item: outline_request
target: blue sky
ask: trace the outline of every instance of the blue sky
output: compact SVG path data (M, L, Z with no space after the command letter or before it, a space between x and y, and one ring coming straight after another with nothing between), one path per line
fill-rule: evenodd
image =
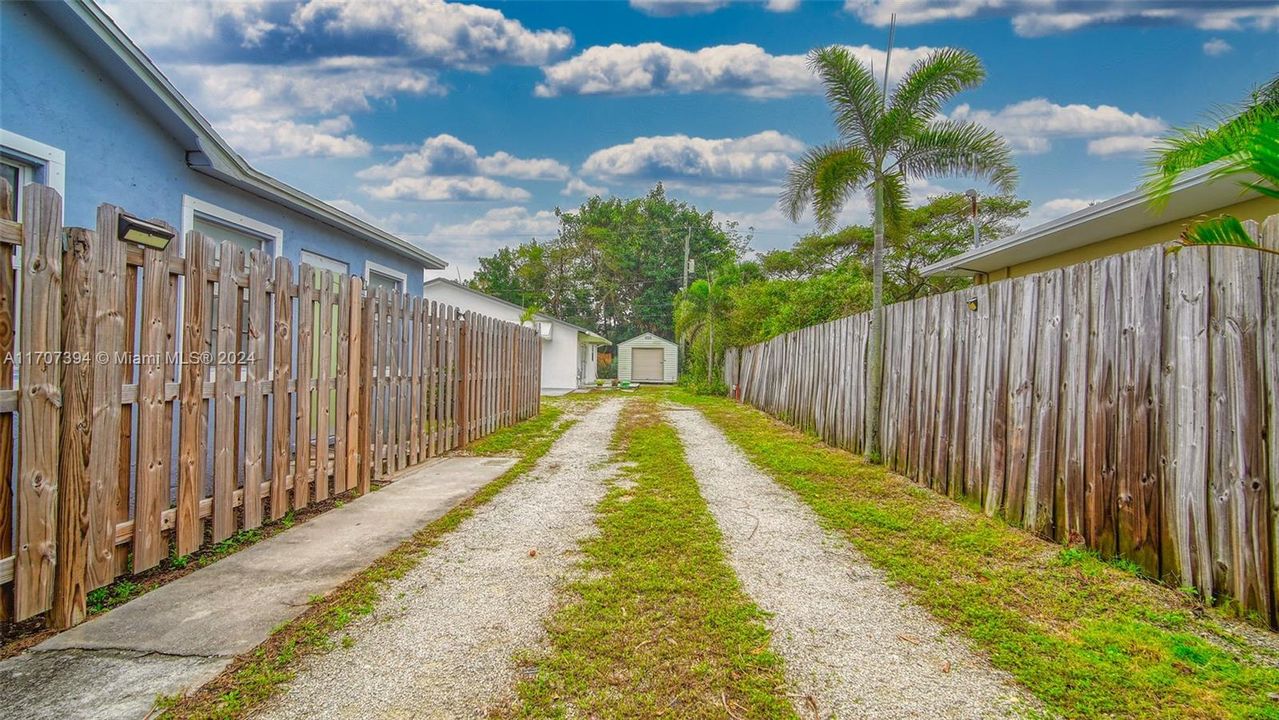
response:
M829 113L802 58L813 47L842 43L881 68L889 12L898 13L894 74L935 47L965 47L983 58L989 79L945 108L947 115L983 122L1007 136L1022 174L1018 194L1033 201L1032 224L1130 189L1141 174L1144 148L1168 128L1196 121L1215 105L1234 102L1279 69L1279 3L1229 0L887 0L731 2L638 0L469 4L419 0L309 0L298 2L107 3L107 10L242 154L261 169L427 247L453 263L445 275L466 277L480 256L534 237L551 238L557 226L554 209L573 209L592 193L636 196L661 179L672 194L754 230L756 250L787 246L811 226L787 222L776 209L777 188L790 162L807 146L834 138ZM943 179L914 186L914 198L970 186L965 180ZM847 222L865 221L865 208L856 200L844 214Z

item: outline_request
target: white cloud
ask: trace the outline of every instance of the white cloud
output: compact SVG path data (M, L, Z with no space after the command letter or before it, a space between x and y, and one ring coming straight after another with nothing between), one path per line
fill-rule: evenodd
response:
M1155 136L1139 135L1118 135L1104 137L1089 141L1087 145L1087 151L1089 155L1105 157L1116 155L1139 155L1144 153L1155 145L1159 138Z
M1042 98L1036 98L1009 105L997 111L973 109L969 104L961 104L949 115L953 120L977 122L1002 134L1015 150L1029 154L1038 154L1050 151L1052 138L1073 137L1094 137L1118 135L1134 136L1156 134L1166 130L1167 126L1161 119L1123 111L1116 107L1108 105L1091 106L1084 104L1059 105Z
M543 210L532 212L523 207L492 208L476 219L455 223L437 225L425 236L424 245L429 251L446 259L451 266L445 271L428 271L428 277L466 278L477 269L478 257L490 255L503 247L520 244L534 238L546 240L558 234L559 220L553 211Z
M1279 26L1279 6L1247 0L1094 0L1083 2L1076 0L845 0L845 8L867 23L880 27L888 25L891 15L896 14L897 22L904 25L999 16L1010 17L1015 31L1021 36L1037 36L1071 31L1090 26L1108 24L1153 25L1186 25L1207 30L1269 30Z
M738 193L773 193L792 163L792 158L807 147L798 139L771 130L740 138L707 139L682 135L643 137L591 153L581 167L584 174L607 180L632 180L646 183L659 180L674 186L705 189L716 188L721 194Z
M609 191L607 187L592 185L578 177L571 177L561 191L561 195L568 197L581 197L604 196L608 195Z
M1203 51L1206 55L1214 57L1223 55L1232 51L1233 47L1226 41L1220 38L1212 38L1204 43L1202 47Z
M567 95L625 95L711 93L733 93L762 98L820 93L820 83L808 67L806 55L771 55L759 46L747 43L715 46L689 51L653 42L631 46L618 44L590 47L575 57L543 68L544 80L534 90L540 98ZM926 56L933 48L917 47L896 49L890 79L893 83L904 74L913 62ZM883 68L886 54L883 50L864 45L849 48L856 57L874 67Z
M650 16L663 17L712 13L728 5L728 0L630 0L631 7Z
M478 68L501 64L530 65L542 64L572 47L572 35L566 30L530 30L518 21L506 18L500 10L462 3L452 3L439 0L309 0L292 13L295 27L306 29L318 26L331 33L350 36L366 33L387 33L397 38L409 54L450 66Z
M352 133L353 124L349 116L344 115L312 123L258 117L249 115L236 115L216 124L217 128L234 149L242 153L254 157L360 157L368 154L372 147L367 141Z
M373 197L384 200L454 201L524 201L531 197L527 191L521 188L508 186L490 178L480 177L398 177L382 186L366 186L364 190Z
M191 95L199 106L215 113L230 114L251 112L256 115L295 116L372 110L375 102L388 100L399 94L415 95L444 94L445 90L434 74L407 67L395 60L352 56L326 58L306 63L280 65L226 64L177 65L173 69L175 80L192 91Z
M477 166L480 174L530 180L564 180L570 175L568 167L551 158L537 158L527 159L516 157L502 150L490 156L477 158Z
M1046 222L1086 208L1098 202L1097 200L1076 198L1057 198L1045 202L1033 205L1022 225L1022 229L1027 229L1035 227Z
M800 0L766 0L765 7L768 11L781 13L794 11L800 6Z
M432 230L428 237L443 240L469 240L480 239L499 240L506 244L516 244L535 237L544 237L557 234L559 227L559 219L553 211L543 210L532 213L525 207L513 206L487 210L481 217L467 222L439 225Z
M560 180L568 178L570 172L566 166L550 158L523 159L502 151L489 156L480 156L475 147L451 135L441 134L426 139L419 147L390 162L373 166L357 172L357 177L368 180L383 180L430 175L439 176L499 176L519 179Z
M149 51L186 48L218 39L223 31L228 32L246 47L253 47L261 44L269 32L278 29L279 25L266 19L265 15L272 5L271 0L208 2L196 1L166 4L162 10L153 2L108 2L103 6L110 17L140 46Z

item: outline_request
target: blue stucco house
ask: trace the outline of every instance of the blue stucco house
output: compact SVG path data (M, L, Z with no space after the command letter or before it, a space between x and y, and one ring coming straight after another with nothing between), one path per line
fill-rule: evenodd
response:
M254 169L222 139L133 42L91 0L67 0L63 2L0 2L0 173L16 187L35 181L55 187L63 196L65 225L94 227L97 205L108 201L139 217L164 219L179 226L183 236L191 229L291 259L366 277L371 284L396 287L421 295L424 269L443 269L447 263L421 248Z

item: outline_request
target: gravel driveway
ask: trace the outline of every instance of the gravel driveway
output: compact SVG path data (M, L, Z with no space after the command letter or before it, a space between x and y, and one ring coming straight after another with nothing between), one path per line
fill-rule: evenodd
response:
M515 681L512 655L521 649L536 647L544 636L543 618L551 611L558 583L572 568L578 542L594 532L595 506L604 495L609 444L623 401L610 399L593 409L560 438L530 473L497 495L451 533L418 566L390 585L373 615L349 627L354 644L307 660L284 694L267 705L258 716L268 718L482 718L486 708L508 696Z
M728 546L729 560L747 592L761 608L772 614L773 648L783 656L801 717L814 716L805 696L812 697L822 718L973 718L1016 717L1015 709L1034 704L1007 675L994 669L959 638L943 633L937 622L900 591L886 584L883 576L843 540L826 533L808 507L761 472L700 411L671 408L666 415L678 431L691 466Z

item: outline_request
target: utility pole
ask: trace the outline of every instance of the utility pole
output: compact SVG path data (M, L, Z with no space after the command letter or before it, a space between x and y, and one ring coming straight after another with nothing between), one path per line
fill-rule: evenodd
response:
M683 282L682 289L686 291L688 287L689 273L689 262L691 231L691 224L686 227L686 234L683 251Z

